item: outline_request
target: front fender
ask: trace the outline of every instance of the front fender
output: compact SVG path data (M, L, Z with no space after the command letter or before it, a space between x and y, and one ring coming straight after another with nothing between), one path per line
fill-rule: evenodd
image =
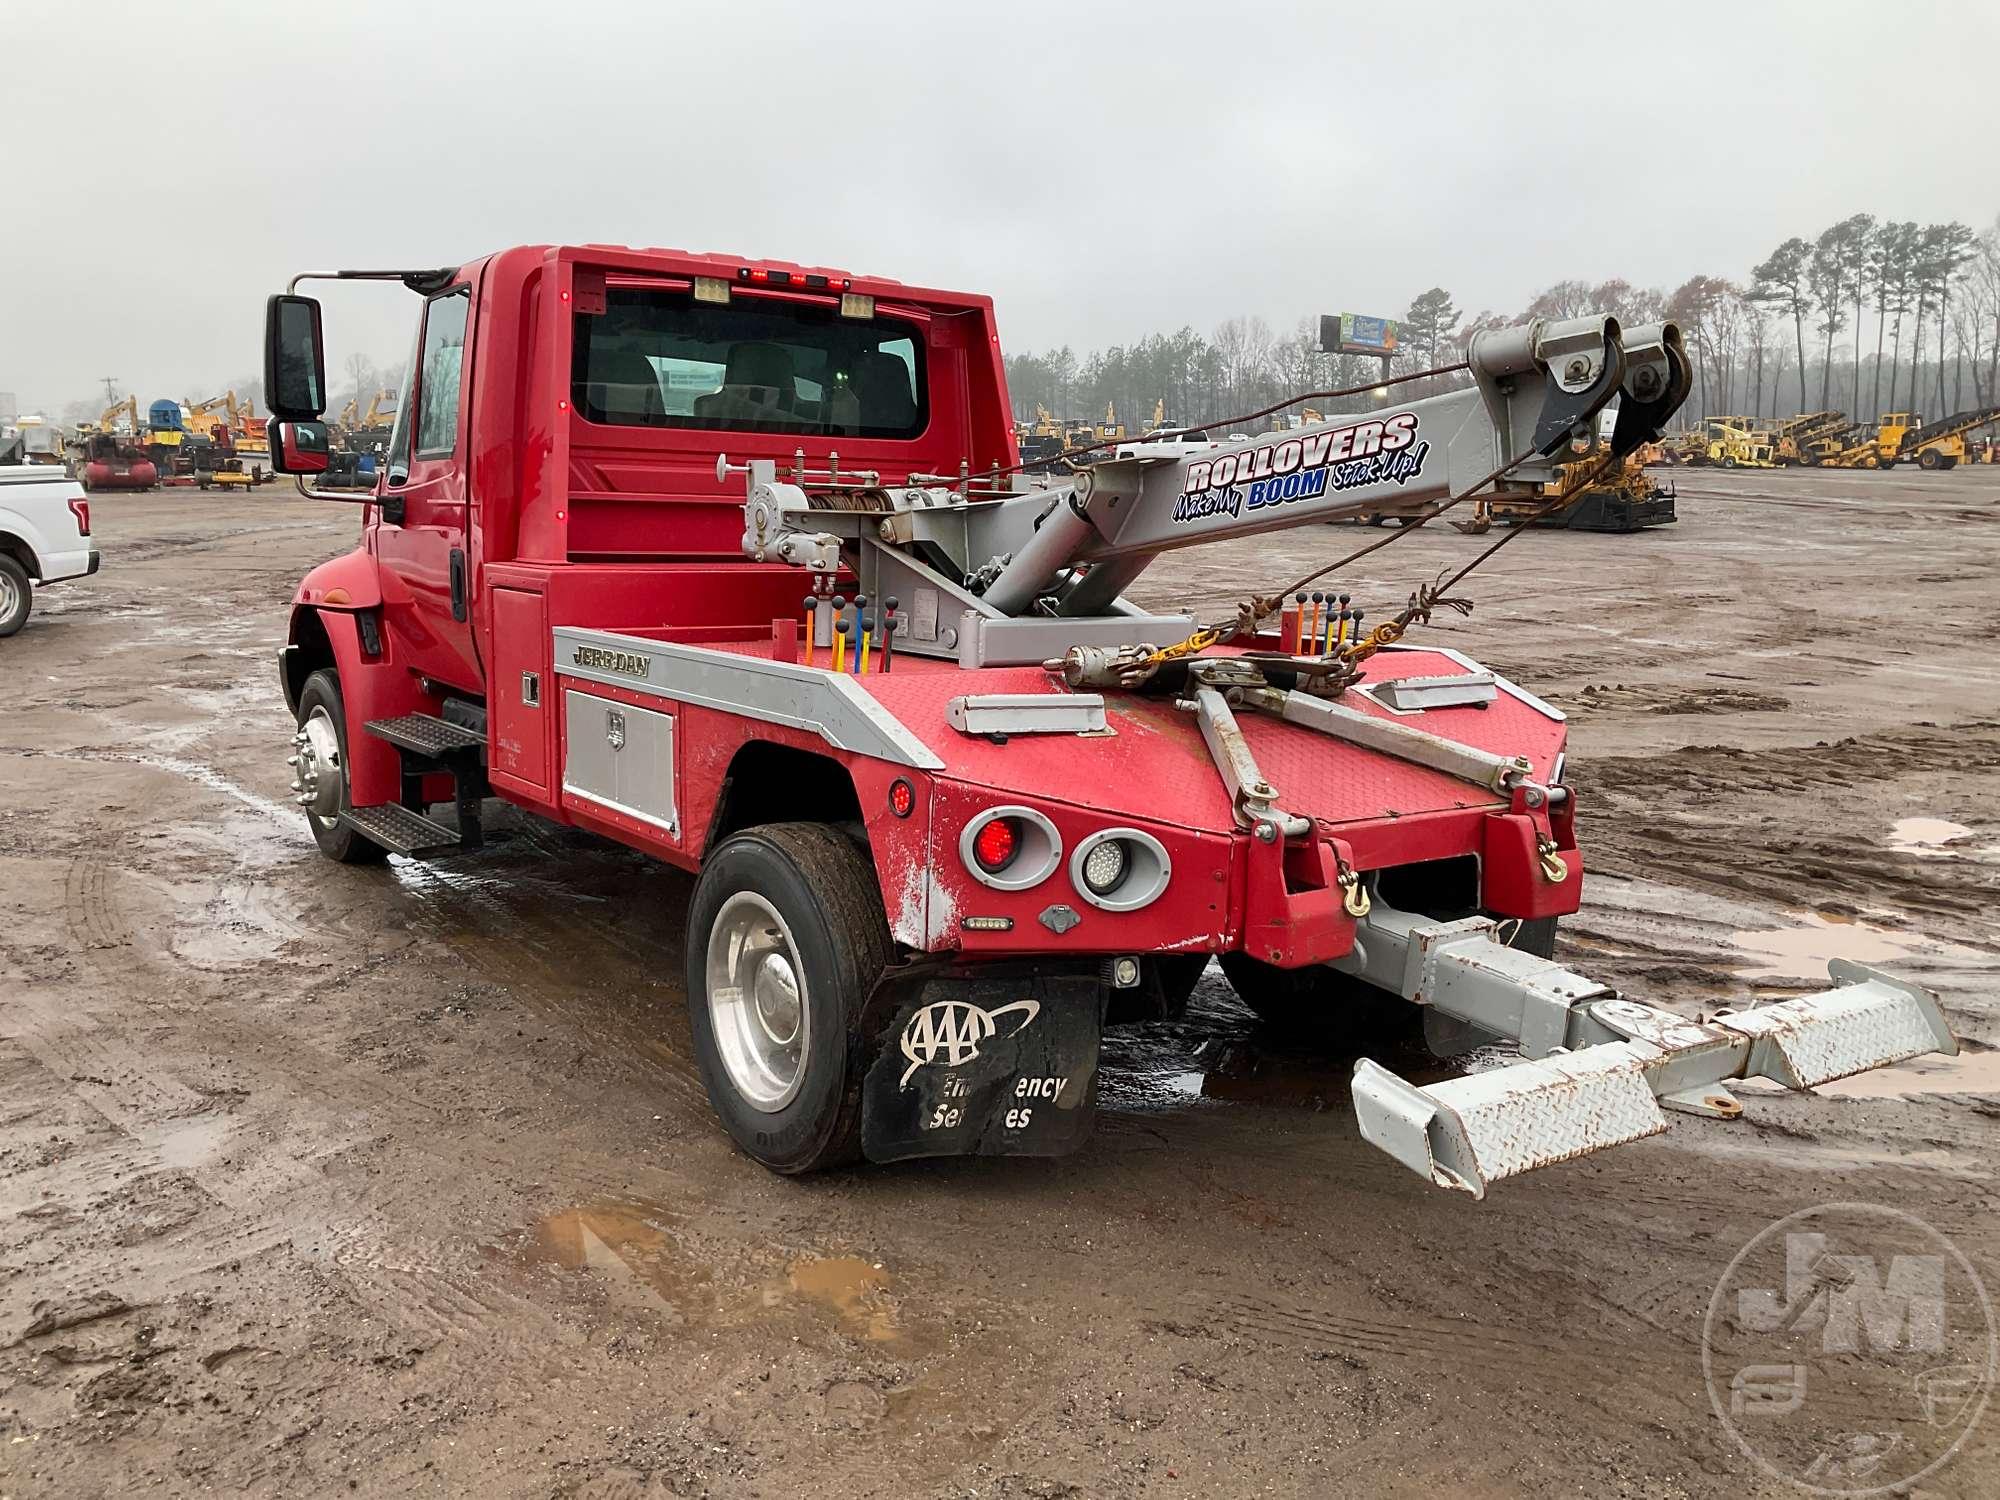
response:
M394 746L366 732L365 725L373 720L435 710L436 704L423 693L416 678L379 655L371 658L364 650L355 614L349 610L300 608L294 610L290 643L283 649L281 672L288 704L296 715L298 693L309 673L331 665L339 675L345 716L347 765L353 805L363 807L400 801L402 793L401 759Z
M370 553L357 550L321 564L309 571L294 594L294 605L326 606L333 609L356 610L380 606L382 602L381 573L377 559Z

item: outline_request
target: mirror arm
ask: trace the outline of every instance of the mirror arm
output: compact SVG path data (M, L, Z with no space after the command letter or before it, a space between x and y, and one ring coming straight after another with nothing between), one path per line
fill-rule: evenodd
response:
M294 482L299 494L310 499L340 501L368 504L374 502L376 497L373 491L361 492L321 490L309 487L304 477L295 475Z

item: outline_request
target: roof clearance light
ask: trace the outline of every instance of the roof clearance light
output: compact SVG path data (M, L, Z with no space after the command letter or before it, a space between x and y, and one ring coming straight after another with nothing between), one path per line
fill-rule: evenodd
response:
M696 302L725 304L730 301L731 291L728 281L718 277L696 276L693 280L693 297Z
M842 317L867 320L875 318L875 300L873 296L844 291L841 296L840 313Z

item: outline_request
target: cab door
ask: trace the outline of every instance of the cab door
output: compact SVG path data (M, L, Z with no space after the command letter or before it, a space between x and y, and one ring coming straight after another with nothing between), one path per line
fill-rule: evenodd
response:
M385 622L399 662L419 674L476 694L485 690L473 634L473 569L467 554L470 496L467 485L467 393L472 325L470 286L456 286L426 300L414 360L392 438L375 536L375 549L382 568Z

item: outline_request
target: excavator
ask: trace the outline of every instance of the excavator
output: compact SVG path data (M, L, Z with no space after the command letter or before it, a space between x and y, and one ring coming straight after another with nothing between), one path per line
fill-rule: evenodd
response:
M221 395L201 400L186 399L182 403L185 413L185 426L191 437L203 440L213 440L215 429L226 424L237 403L235 392L229 391Z
M1016 434L1022 460L1033 470L1051 469L1062 456L1067 446L1064 425L1039 402L1035 409L1035 419L1030 423L1017 424Z
M230 392L229 425L233 432L235 452L244 459L268 461L270 453L266 419L256 415L254 404L247 401L238 403ZM263 475L259 465L255 482L261 482Z

